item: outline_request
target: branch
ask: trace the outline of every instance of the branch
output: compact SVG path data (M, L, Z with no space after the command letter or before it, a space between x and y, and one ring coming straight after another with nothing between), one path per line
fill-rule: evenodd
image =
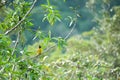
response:
M76 20L70 32L68 33L64 39L65 40L70 36L74 29L76 25Z
M76 25L76 20L74 24L72 27L72 28L69 33L65 36L64 40L65 40L70 36L74 29ZM42 54L47 52L53 48L57 46L57 43L52 46L46 49L42 52ZM34 56L28 59L33 59L39 57L41 55L37 55L35 56ZM20 60L19 62L27 60L25 59L27 58Z
M64 40L65 40L70 36L74 29L76 25L76 20L74 24L72 27L72 28L69 33L65 36ZM52 46L43 51L42 53L45 53L56 46L57 44L58 43L55 44ZM36 55L36 56L29 58L31 59L35 58L41 55Z
M5 35L7 35L18 27L19 27L19 26L25 19L32 10L34 8L35 4L37 1L38 0L34 0L33 4L32 5L29 10L28 10L24 16L14 27L9 30L5 32Z
M68 80L72 80L74 76L74 71L71 75L70 79Z
M75 22L72 28L69 33L65 36L64 40L65 40L70 36L74 29L76 25L76 22ZM54 45L46 49L43 53L47 52L48 51L52 48L54 48L57 44Z
M16 70L15 69L15 65L12 66L12 71ZM12 80L12 73L10 73L10 79L8 80Z
M58 43L55 44L52 46L43 51L42 54L45 53L56 46L57 44ZM35 58L41 55L39 55L39 54L35 56L30 58L31 59Z
M18 32L18 33L16 42L12 52L11 57L9 57L8 61L8 63L13 55L14 55L16 47L17 47L20 37L20 33L21 31ZM15 64L13 64L12 67L12 71L16 70L15 69ZM10 79L8 80L12 80L12 73L10 73Z
M70 36L74 29L76 25L76 22L75 22L72 28L69 33L65 36L64 40L65 40ZM58 44L56 44L52 46L47 49L42 53L44 53L48 51L52 48L53 48Z
M14 54L16 48L18 44L20 37L20 33L21 31L18 32L18 33L16 42L12 52L11 57L9 57L8 62L9 62L11 58Z
M17 37L16 42L14 46L13 50L10 57L9 57L7 61L9 62L11 59L11 58L14 54L16 48L18 44L20 37L20 32L22 31L19 31ZM6 69L5 68L4 66L1 70L0 68L0 72L2 72ZM12 70L14 70L15 66L14 68L14 64ZM10 77L10 79L11 79L11 78Z
M18 27L19 27L19 26L25 19L32 10L35 5L35 4L37 1L38 0L34 0L33 4L32 5L29 10L28 10L24 16L14 27L9 30L5 32L5 35L7 35ZM20 32L19 30L16 42L13 50L11 55L14 55L15 50L19 41L20 33ZM0 72L4 71L5 67L4 66L1 70L0 68ZM15 66L15 65L13 65L12 69L14 72ZM12 73L10 76L10 79L12 79ZM8 62L10 61L11 57L9 57Z

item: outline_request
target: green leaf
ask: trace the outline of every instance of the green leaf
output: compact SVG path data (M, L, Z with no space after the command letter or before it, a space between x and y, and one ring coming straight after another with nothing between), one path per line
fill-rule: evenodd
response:
M58 19L58 21L62 21L60 20L61 18L61 16L58 10L55 9L55 6L53 6L49 4L50 5L42 5L40 6L44 9L45 13L44 17L42 21L48 20L48 21L52 26Z
M29 27L35 25L31 22L27 22L26 25L29 26Z

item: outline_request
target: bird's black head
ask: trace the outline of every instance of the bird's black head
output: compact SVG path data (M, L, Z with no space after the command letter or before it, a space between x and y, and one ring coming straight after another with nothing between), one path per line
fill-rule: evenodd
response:
M41 45L39 45L39 48L41 48Z

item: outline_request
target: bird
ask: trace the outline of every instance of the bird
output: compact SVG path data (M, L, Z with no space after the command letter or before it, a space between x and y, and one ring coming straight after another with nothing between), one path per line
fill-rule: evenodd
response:
M41 45L39 45L37 52L38 55L41 55L42 51L41 49Z

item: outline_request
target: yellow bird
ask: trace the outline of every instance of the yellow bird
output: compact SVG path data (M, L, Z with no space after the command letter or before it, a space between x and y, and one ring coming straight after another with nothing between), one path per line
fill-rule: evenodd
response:
M39 56L42 52L40 44L39 47L37 51L37 53Z

